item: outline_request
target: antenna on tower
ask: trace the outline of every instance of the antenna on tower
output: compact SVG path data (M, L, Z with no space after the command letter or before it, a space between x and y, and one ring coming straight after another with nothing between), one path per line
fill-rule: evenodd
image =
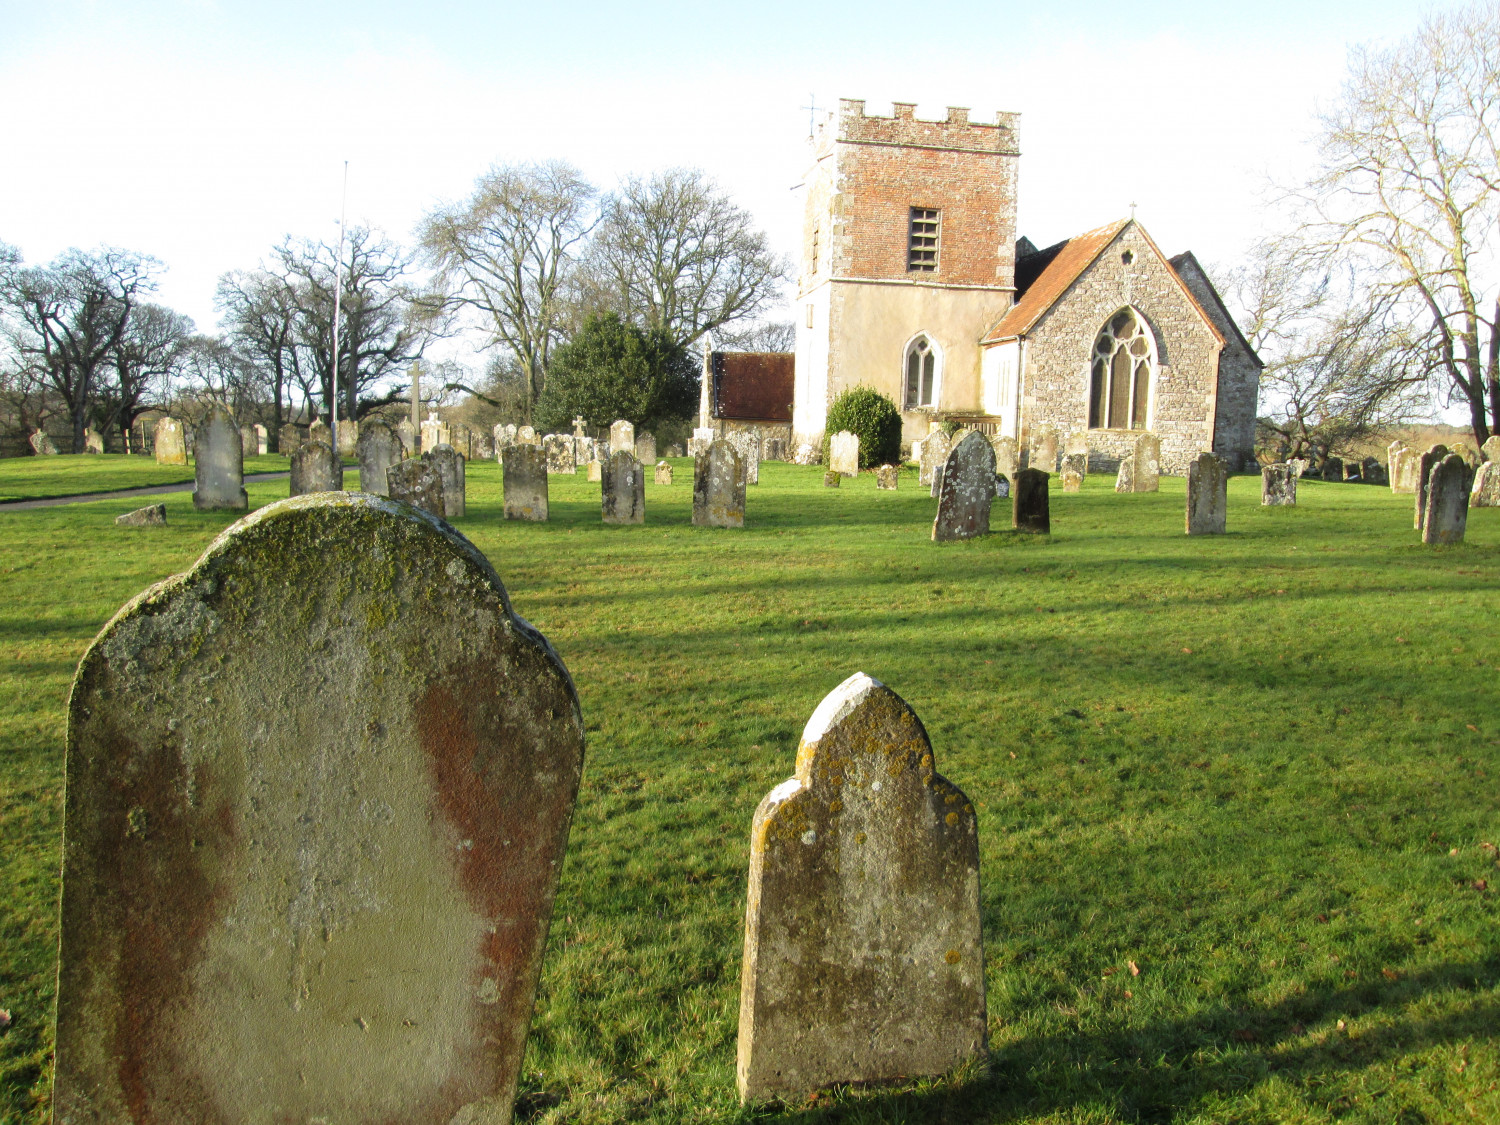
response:
M808 110L809 114L809 129L808 138L813 139L815 132L816 115L820 107L817 107L814 94L809 93L809 105L800 108Z

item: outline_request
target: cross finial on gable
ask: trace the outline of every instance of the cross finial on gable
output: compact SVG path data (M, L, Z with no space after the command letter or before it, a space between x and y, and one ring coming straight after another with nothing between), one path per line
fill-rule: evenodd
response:
M1137 204L1134 202L1130 202L1130 220L1135 221L1136 213Z
M817 107L814 94L809 93L809 105L800 108L808 110L809 114L809 139L812 139L815 133L815 127L816 115L820 107Z

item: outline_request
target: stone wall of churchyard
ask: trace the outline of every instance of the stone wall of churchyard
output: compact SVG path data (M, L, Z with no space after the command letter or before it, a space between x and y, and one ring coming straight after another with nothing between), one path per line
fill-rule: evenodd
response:
M786 449L791 450L792 428L791 423L759 422L743 421L715 418L710 420L710 426L718 435L727 435L735 433L757 433L763 442L768 439L779 439L786 443Z
M1093 343L1102 325L1128 304L1141 312L1156 337L1158 360L1151 425L1162 441L1162 472L1184 474L1188 462L1210 445L1220 343L1175 274L1136 225L1130 223L1029 333L1022 401L1022 448L1028 446L1037 426L1052 425L1063 434L1087 430L1090 363ZM1117 467L1119 460L1132 451L1136 435L1129 430L1088 430L1091 469L1102 471ZM1128 265L1122 258L1128 250L1133 258Z

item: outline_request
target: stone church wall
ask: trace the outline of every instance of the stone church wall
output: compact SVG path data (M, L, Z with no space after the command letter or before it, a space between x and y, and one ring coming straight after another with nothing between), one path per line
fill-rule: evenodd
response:
M1234 470L1245 471L1255 467L1254 447L1255 427L1261 366L1229 319L1229 315L1215 295L1211 281L1194 256L1185 253L1172 260L1172 264L1227 340L1219 365L1214 452L1228 461Z

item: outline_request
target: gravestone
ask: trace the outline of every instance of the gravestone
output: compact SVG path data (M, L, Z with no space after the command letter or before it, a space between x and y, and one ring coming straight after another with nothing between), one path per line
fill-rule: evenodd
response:
M443 444L450 444L451 433L449 427L445 424L434 414L429 414L428 418L421 423L421 448L424 454Z
M494 454L497 460L501 459L504 449L515 442L516 427L512 424L508 425L496 424L493 429Z
M1285 463L1276 463L1262 467L1262 506L1296 506L1297 476L1290 465Z
M542 447L546 456L548 473L572 475L576 472L573 441L569 435L549 434L544 437Z
M623 450L635 455L635 435L633 423L620 419L611 424L609 437L610 447L610 455Z
M524 425L517 430L515 440L519 443L534 446L540 446L540 439L532 426Z
M586 479L591 482L601 482L603 474L603 463L596 460L592 460L587 464L586 473Z
M1011 478L997 471L995 480L996 482L996 497L999 499L1008 499L1011 495Z
M1161 471L1161 445L1159 437L1154 432L1144 431L1136 438L1132 454L1133 460L1132 491L1138 493L1151 493L1159 491L1159 479Z
M282 426L278 432L278 441L277 452L282 455L290 457L302 445L302 433L296 425L288 423Z
M320 441L332 447L333 443L331 435L332 431L327 424L316 418L308 427L307 441Z
M761 442L756 434L748 432L736 432L726 435L726 439L730 441L741 457L747 485L758 485Z
M1208 452L1204 452L1188 464L1186 497L1185 530L1188 535L1223 534L1226 530L1228 465L1224 460Z
M444 518L450 520L464 517L466 513L466 487L465 458L450 445L444 443L423 454L423 459L431 461L437 469L442 480L444 508Z
M830 488L838 488L843 478L841 474L830 470L824 473L824 486Z
M107 625L82 659L69 708L54 1113L57 1122L398 1122L427 1125L509 1121L583 761L584 734L576 693L566 669L544 637L514 615L495 570L463 537L425 514L379 497L351 493L284 500L241 520L216 540L188 573L151 588Z
M656 436L649 431L641 431L637 436L635 441L636 455L642 465L654 463L658 458Z
M1090 450L1087 431L1070 431L1064 441L1062 453L1064 458L1081 454L1085 463L1083 471L1086 476L1087 470L1087 460Z
M115 522L116 526L135 527L166 526L166 503L156 503L116 517Z
M818 448L812 444L804 442L799 445L793 457L793 464L807 466L819 463L820 457Z
M154 447L156 464L183 466L187 465L186 437L183 423L175 418L164 416L157 420L154 430Z
M240 432L242 455L248 457L256 455L257 442L254 427L250 425L241 425Z
M1061 474L1065 492L1078 493L1086 477L1088 456L1086 452L1072 452L1063 454L1061 466Z
M1040 470L1028 468L1018 471L1012 479L1011 495L1012 503L1012 525L1015 530L1046 534L1050 533L1049 487L1050 475Z
M472 459L474 454L473 431L464 423L451 423L449 429L449 443L467 461Z
M1063 467L1060 473L1064 493L1080 493L1084 477L1074 469Z
M787 441L781 438L768 437L764 439L762 460L780 462L786 460L787 452Z
M991 443L996 459L996 471L1009 479L1016 471L1018 467L1017 443L1014 437L1006 436L997 436L992 439Z
M666 460L660 460L655 467L655 484L671 486L673 472L672 467Z
M885 464L878 467L876 471L876 484L877 490L897 490L899 479L899 467L893 464Z
M682 445L674 443L667 447L666 456L673 458L679 458L684 456L684 450Z
M339 442L339 450L341 457L352 457L356 455L360 424L354 420L340 418L337 423Z
M1050 475L1056 470L1058 457L1059 435L1056 427L1049 425L1039 425L1032 432L1028 467L1042 470Z
M745 1102L780 1097L791 1103L822 1087L938 1075L987 1050L977 825L973 805L961 790L936 772L932 748L920 719L898 695L860 672L837 687L817 707L801 735L795 776L772 790L759 804L752 825L737 1056L737 1089Z
M1433 465L1429 475L1426 493L1426 509L1422 529L1422 541L1427 544L1457 543L1464 539L1473 472L1465 459L1458 453L1449 453Z
M950 449L948 438L942 431L934 431L922 440L920 453L918 483L923 486L932 486L934 471L940 468L946 462Z
M931 498L936 499L940 496L942 478L946 465L939 465L934 468L931 475L930 494Z
M931 534L932 541L950 541L966 539L989 534L991 505L995 496L996 474L993 448L983 435L971 432L955 445L942 469L937 510Z
M309 440L301 445L291 458L290 486L289 495L293 497L312 493L343 490L343 469L342 460L326 442Z
M1118 493L1134 493L1136 490L1134 486L1135 476L1135 459L1133 455L1128 455L1121 459L1114 490Z
M717 438L695 457L694 489L692 523L696 526L740 528L744 525L746 486L743 463L737 450L727 441Z
M1500 507L1500 463L1493 461L1486 461L1475 473L1469 499L1469 507Z
M386 468L386 494L390 499L405 502L443 519L445 514L445 500L442 476L436 464L423 456L398 461Z
M645 473L643 465L626 449L613 454L601 471L601 497L602 521L606 524L644 524Z
M269 433L267 427L257 422L253 427L255 435L255 444L254 451L255 455L263 456L269 453Z
M1495 462L1500 461L1500 434L1493 434L1480 446L1480 454L1486 462Z
M84 430L84 454L89 455L101 455L105 452L103 439L99 432L91 426Z
M243 483L243 451L240 429L226 407L213 403L196 429L194 508L198 510L247 510L248 498Z
M1389 454L1389 478L1391 491L1395 494L1412 493L1416 490L1416 467L1419 461L1419 454L1415 451L1404 447Z
M1403 455L1408 452L1403 440L1397 439L1391 442L1387 448L1387 462L1390 488L1393 493L1399 493L1404 491L1401 470L1401 466L1404 459Z
M1414 490L1414 529L1419 531L1423 530L1427 501L1427 490L1432 468L1448 454L1447 446L1436 443L1417 459L1415 471L1416 483Z
M364 492L377 495L388 495L388 470L403 460L404 450L400 437L394 429L384 422L369 421L361 425L356 450L359 467L360 490Z
M1478 453L1465 441L1456 441L1450 447L1450 454L1458 456L1468 464L1472 472L1477 467L1481 460Z
M548 520L548 478L545 455L538 447L519 441L513 445L505 447L502 452L504 515L506 519L544 522Z
M1302 478L1310 466L1309 460L1297 458L1298 459L1290 459L1287 463L1292 469L1294 474L1298 479Z
M830 444L829 469L850 477L857 476L859 469L859 439L857 435L847 431L840 431L831 437Z
M1341 458L1330 456L1324 460L1321 472L1321 479L1327 482L1341 482L1344 478L1344 464Z

